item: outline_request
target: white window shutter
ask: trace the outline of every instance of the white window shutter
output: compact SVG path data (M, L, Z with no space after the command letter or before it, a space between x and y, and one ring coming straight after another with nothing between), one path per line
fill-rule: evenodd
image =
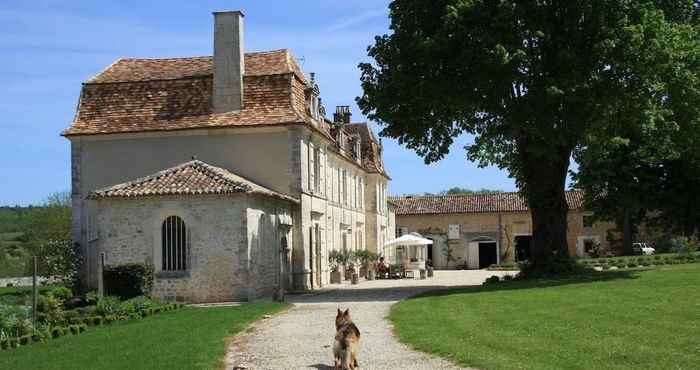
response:
M325 182L326 162L326 158L325 151L321 150L321 148L319 148L319 159L320 163L319 166L318 165L320 173L318 174L319 178L319 189L321 193L325 193L326 186Z
M311 192L312 191L314 190L315 178L315 149L313 143L309 143L309 166L308 164L309 170L309 179L308 188Z

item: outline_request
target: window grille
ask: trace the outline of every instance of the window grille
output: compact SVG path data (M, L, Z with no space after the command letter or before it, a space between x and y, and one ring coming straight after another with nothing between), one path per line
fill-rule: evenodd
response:
M162 224L162 271L183 271L187 269L187 230L184 222L179 216L168 216Z

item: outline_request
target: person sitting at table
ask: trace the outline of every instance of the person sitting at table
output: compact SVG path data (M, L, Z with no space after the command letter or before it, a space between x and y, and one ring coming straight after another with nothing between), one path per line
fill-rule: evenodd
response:
M388 273L388 267L385 263L384 261L384 257L380 257L379 261L377 264L376 269L380 278L386 278Z

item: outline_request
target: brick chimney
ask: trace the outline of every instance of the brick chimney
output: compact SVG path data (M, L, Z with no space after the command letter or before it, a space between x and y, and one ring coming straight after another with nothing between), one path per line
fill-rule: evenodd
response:
M225 11L223 12L214 12L214 46L213 69L213 93L212 102L214 113L237 111L242 110L243 104L244 49L243 36L243 13L239 11Z
M351 121L351 114L349 106L336 106L336 110L334 114L333 122L336 124L340 125L345 124L349 124Z

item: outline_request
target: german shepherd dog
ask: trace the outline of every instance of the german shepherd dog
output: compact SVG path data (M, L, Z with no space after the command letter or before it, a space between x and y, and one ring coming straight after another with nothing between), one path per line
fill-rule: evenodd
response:
M335 321L336 327L336 333L333 347L335 368L333 369L340 370L352 370L358 367L357 355L359 350L360 331L350 318L349 309L346 309L344 312L338 309Z

